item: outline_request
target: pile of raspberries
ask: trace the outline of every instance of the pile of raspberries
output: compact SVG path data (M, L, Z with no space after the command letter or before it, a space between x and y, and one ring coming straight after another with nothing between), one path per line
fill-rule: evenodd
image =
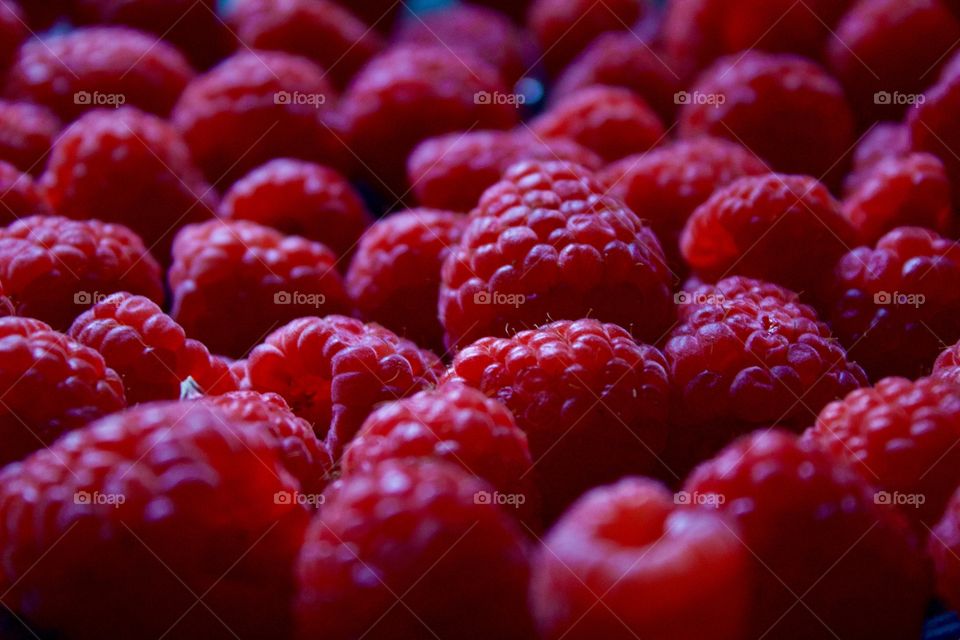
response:
M0 0L0 639L7 640L908 640L960 638L953 610L960 610L960 49L960 1L944 0L475 0L471 3L352 0Z

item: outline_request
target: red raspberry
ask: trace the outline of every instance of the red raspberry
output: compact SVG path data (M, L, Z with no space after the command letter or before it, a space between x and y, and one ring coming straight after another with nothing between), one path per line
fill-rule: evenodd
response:
M131 404L155 400L171 400L180 398L182 384L190 377L206 393L215 395L234 390L236 384L224 363L212 358L204 345L186 337L183 329L148 298L118 292L106 298L77 318L68 333L73 339L99 352L109 366L122 376L127 400Z
M486 189L496 184L509 167L523 160L551 161L556 160L572 162L593 170L601 169L603 162L596 154L573 141L562 138L544 140L530 133L526 128L512 131L480 131L462 132L433 137L419 144L409 158L407 165L408 180L419 203L424 206L455 211L467 212L475 207Z
M833 266L855 242L855 233L841 213L839 204L822 184L810 177L769 174L742 178L718 190L692 214L680 239L683 256L694 271L706 279L712 280L732 274L764 279L787 287L817 299L830 279Z
M928 543L928 552L935 568L937 588L937 594L945 600L951 608L960 608L960 562L957 558L960 553L960 505L960 490L953 495L946 508L942 519L931 532Z
M36 175L43 171L49 151L61 130L61 125L58 119L46 108L29 103L0 100L0 159L8 162L24 172Z
M697 207L705 202L716 190L743 176L760 175L769 171L765 164L750 152L738 144L715 138L704 137L688 141L679 141L647 153L628 157L607 167L598 177L607 186L611 195L621 200L634 212L648 222L660 241L671 266L675 271L683 271L684 267L679 248L680 237L687 220Z
M402 398L434 385L441 371L440 360L433 354L379 326L340 316L331 315L324 318L310 317L300 318L273 332L262 345L255 348L248 359L247 369L251 388L257 391L279 393L290 405L296 414L310 422L318 435L326 438L331 451L337 457L356 433L363 422L378 403Z
M463 214L427 209L415 209L391 215L375 223L363 237L345 279L346 287L351 299L364 319L377 322L420 345L443 352L443 329L437 318L437 307L443 262L459 241L468 219Z
M217 205L217 195L205 181L191 158L189 150L178 132L164 120L132 108L124 108L117 111L100 110L84 115L66 130L53 147L47 168L41 182L48 200L57 214L80 220L89 218L92 214L105 221L121 223L136 231L161 263L169 263L171 245L177 230L185 224L211 217Z
M277 229L285 234L301 236L324 244L340 256L351 254L371 218L361 197L342 174L333 169L312 163L288 159L275 159L256 169L234 184L226 194L219 212L221 217L230 220L248 220Z
M335 93L323 70L306 59L281 53L244 51L231 56L187 86L173 112L173 122L182 133L200 167L214 184L230 184L268 160L279 157L291 157L337 166L341 165L346 152L332 112Z
M20 172L17 168L0 159L0 225L7 225L14 221L34 214L49 213L48 205L36 183L30 176Z
M4 465L23 458L34 451L50 445L64 433L81 427L93 420L125 407L123 385L118 375L104 363L103 358L95 351L52 329L42 322L26 318L0 318L0 385L4 390L0 414L0 432L3 442L0 464Z
M939 0L861 0L855 4L839 23L835 35L826 44L826 58L831 72L842 83L858 117L865 123L881 120L898 120L910 104L899 98L919 95L936 77L936 73L960 40L960 23Z
M390 460L365 472L348 476L327 491L324 506L307 531L297 567L299 589L295 604L298 638L393 640L404 638L441 637L468 640L527 640L534 635L525 603L529 569L523 538L510 518L482 495L490 496L490 485L448 464Z
M308 58L325 70L338 86L343 87L383 46L379 36L351 12L331 1L325 0L239 0L229 10L228 21L240 39L246 46L262 50L276 50Z
M842 175L842 161L854 142L853 117L840 85L815 63L792 55L774 55L752 51L720 60L701 75L688 94L680 116L680 131L682 138L706 134L731 139L748 147L779 172L807 174L835 183Z
M17 51L20 45L27 37L28 31L22 11L17 3L13 0L0 0L0 72L5 72L16 56Z
M0 517L4 523L0 536L5 555L0 582L4 590L4 604L32 626L83 640L112 637L224 638L233 633L248 637L284 637L291 632L289 605L294 592L293 569L308 518L307 511L295 502L277 499L277 494L293 494L299 485L283 468L274 439L245 422L234 420L199 403L157 403L110 416L69 435L0 474ZM196 606L201 593L204 605Z
M93 109L130 105L161 116L168 116L178 97L193 77L193 71L184 56L176 49L150 35L124 27L90 27L28 41L21 48L7 80L7 96L44 105L68 122Z
M467 384L504 403L513 413L520 428L527 434L548 519L554 518L585 489L634 473L648 473L655 469L667 437L666 424L669 392L666 360L657 348L638 343L621 327L592 320L554 322L538 330L523 331L510 338L483 338L459 352L445 379Z
M810 307L800 303L796 294L775 285L737 276L678 295L682 323L672 331L665 348L675 394L674 427L668 461L677 473L686 471L753 427L775 424L799 430L809 425L825 405L868 383L863 370L847 358L844 351Z
M960 188L960 161L953 154L953 148L960 148L960 128L957 124L955 115L960 107L960 54L957 54L943 70L938 82L927 90L924 95L924 101L908 111L906 119L913 151L925 151L936 155L944 164L950 177L956 202Z
M891 159L901 159L910 154L910 134L908 129L903 123L878 123L861 138L855 148L853 156L853 170L846 178L844 184L844 192L848 195L852 193L871 176L871 169L884 160Z
M730 640L744 638L749 596L749 555L732 528L717 514L705 509L677 509L672 495L662 486L648 479L628 478L613 485L592 490L575 503L550 532L532 563L531 605L543 640L574 640L643 638L647 640L692 640L706 637Z
M336 256L323 245L295 236L284 236L275 230L249 222L212 220L205 223L185 227L177 236L173 246L173 264L168 275L173 298L172 317L183 326L188 335L198 339L214 352L235 357L244 355L277 326L299 317L319 313L337 313L350 308L342 281L335 267Z
M0 229L0 278L19 315L37 318L52 325L55 329L66 330L77 316L91 306L98 297L121 291L142 295L158 302L164 300L160 268L135 234L125 227L93 220L76 221L54 216L31 216Z
M623 203L608 196L588 171L576 165L560 162L524 162L509 169L503 180L484 194L461 241L444 263L439 312L449 346L463 345L484 336L503 335L552 320L591 317L624 325L638 338L656 342L671 320L669 276L661 249L653 233Z
M813 444L779 431L761 431L740 440L697 469L684 486L690 495L715 497L722 511L737 520L741 541L756 559L753 572L755 583L751 639L765 635L785 640L807 640L833 638L919 638L929 591L929 575L914 538L896 510L876 503L876 493L855 470Z
M874 380L894 375L913 378L926 374L943 347L960 339L960 290L955 286L960 274L960 247L931 231L914 227L902 227L889 232L877 242L876 248L860 247L848 253L836 266L829 320L839 339L849 348L851 357L862 365Z
M366 166L374 187L389 190L392 195L404 193L404 164L411 151L424 139L441 134L473 128L509 129L518 121L516 106L492 98L506 96L508 91L495 69L478 59L440 46L400 46L377 57L355 77L342 100L342 109L353 148Z

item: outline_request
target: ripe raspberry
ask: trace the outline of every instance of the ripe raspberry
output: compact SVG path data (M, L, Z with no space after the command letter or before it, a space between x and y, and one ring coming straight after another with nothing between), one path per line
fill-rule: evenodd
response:
M682 138L706 134L731 139L748 147L777 171L812 175L833 183L843 176L842 162L854 141L853 117L840 85L815 63L792 55L774 55L752 51L720 60L701 75L689 93L680 115L680 131Z
M189 150L178 132L164 120L132 108L124 108L117 111L100 110L84 115L66 130L53 147L47 169L41 180L46 197L55 211L66 217L83 220L95 215L104 221L124 224L138 233L154 256L163 264L169 263L171 246L177 230L185 224L210 218L217 205L217 195L205 181L191 158Z
M800 303L797 294L772 284L735 276L679 295L681 324L672 331L665 348L674 388L675 413L667 464L678 474L686 471L753 427L775 424L798 431L812 423L823 406L868 383L863 370L851 361L812 308Z
M952 148L960 148L960 128L957 124L955 115L960 105L960 53L943 70L937 83L926 91L924 102L908 110L906 120L913 151L925 151L936 155L944 164L950 177L956 202L960 193L960 160L953 156Z
M872 175L871 170L883 160L904 158L910 154L910 134L908 129L903 123L878 123L857 142L853 155L853 170L846 178L844 184L844 192L848 195L852 193Z
M472 128L508 129L517 123L517 107L498 99L509 93L496 70L474 57L455 53L442 46L399 46L377 57L355 77L343 98L341 107L353 149L366 165L374 187L387 189L394 194L403 194L405 160L417 144L429 137Z
M20 218L42 213L49 213L49 208L39 188L30 176L20 172L17 168L0 159L0 225L6 225Z
M0 100L0 160L4 160L26 173L37 175L43 171L47 156L61 129L60 121L46 108L29 103Z
M176 49L150 35L124 27L90 27L28 41L21 49L7 79L6 93L9 97L45 105L68 123L91 109L129 105L162 116L168 115L180 94L193 76L193 71L184 56Z
M744 638L749 597L749 553L740 543L734 530L718 515L706 509L677 509L672 495L662 486L650 480L631 478L588 492L565 514L547 536L532 563L531 605L543 640L570 640L642 638L652 640L692 640L707 637L729 640Z
M0 0L0 72L5 72L15 57L20 44L26 39L28 31L22 11L17 3L13 0Z
M703 137L688 141L678 141L647 153L628 157L606 168L598 177L608 188L611 195L621 200L634 212L648 222L660 241L672 269L680 273L685 269L679 247L680 237L687 220L697 207L705 202L716 190L743 176L766 174L769 170L764 163L738 144L715 138Z
M135 234L125 227L93 220L75 221L55 216L31 216L0 229L0 278L19 315L36 318L48 323L56 329L65 331L76 317L92 305L97 297L120 291L143 295L157 302L164 300L160 268Z
M23 458L34 451L50 445L60 436L104 415L120 410L125 406L123 386L118 374L107 367L99 354L38 321L26 318L7 317L0 319L0 386L4 391L0 414L0 432L3 443L0 464L5 465Z
M248 360L247 369L251 388L257 391L278 393L288 402L296 414L310 422L318 436L325 437L332 453L337 458L378 403L402 398L434 385L441 371L440 361L435 355L379 326L340 316L331 315L324 318L308 317L297 319L271 333L264 343L254 349Z
M5 555L0 582L4 587L4 604L32 626L83 640L110 637L222 638L233 632L244 637L273 637L290 633L289 603L293 595L294 563L308 519L307 511L293 501L276 499L279 494L293 495L299 486L282 466L276 441L264 433L196 402L153 404L113 415L67 436L0 473L0 517L5 525L0 533ZM196 606L197 594L203 594L203 606Z
M347 9L329 0L239 0L230 8L227 19L241 41L247 46L255 49L280 51L310 59L327 72L337 86L343 87L383 46L379 36Z
M960 608L960 563L957 559L960 548L960 500L960 490L953 495L946 508L942 519L932 530L928 543L928 552L935 568L937 588L937 594L945 600L951 608Z
M478 640L489 638L525 640L533 636L525 599L529 569L523 538L511 519L496 505L481 499L492 487L449 463L390 460L364 472L348 476L328 490L323 508L307 531L297 566L298 594L295 603L298 638L393 640L399 638L439 637Z
M204 223L185 227L177 236L173 246L173 264L168 275L173 298L172 317L183 326L188 335L199 340L215 353L239 358L256 345L274 328L296 318L317 313L338 313L350 308L340 276L335 269L336 256L323 245L295 236L284 236L275 230L249 222L212 220Z
M195 159L213 184L231 184L248 172L273 158L288 157L341 166L346 152L332 112L335 93L323 70L306 59L281 53L245 51L235 54L189 84L183 93L172 114L173 123L181 131Z
M463 214L427 209L415 209L391 215L375 223L363 237L345 279L347 291L362 318L377 322L416 343L443 353L443 329L437 317L437 307L443 262L459 241L468 220Z
M325 245L341 256L351 254L371 218L361 197L342 174L333 169L312 163L288 159L275 159L256 169L234 184L226 194L219 211L221 217L228 220L248 220L277 229L287 235L298 235Z
M596 154L573 141L562 138L544 140L524 129L511 131L476 131L455 133L430 138L419 144L410 156L407 163L408 180L419 203L424 206L455 211L468 212L475 207L486 189L496 184L507 169L518 162L528 160L549 161L556 160L572 162L593 170L601 169L603 162Z
M732 274L764 279L790 288L817 300L831 277L831 269L849 248L855 244L855 232L842 214L839 204L822 184L810 177L768 174L741 178L718 190L691 215L683 232L681 243L683 256L694 271L709 281Z
M669 324L672 314L667 271L661 249L653 233L621 202L607 196L595 179L580 166L561 162L523 162L512 167L501 181L484 194L460 243L444 263L440 296L440 317L448 346L464 345L483 336L505 335L552 320L592 317L626 326L637 338L655 342Z

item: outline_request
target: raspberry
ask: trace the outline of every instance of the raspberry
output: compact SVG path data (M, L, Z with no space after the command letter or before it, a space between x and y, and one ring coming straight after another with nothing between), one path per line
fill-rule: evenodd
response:
M942 597L948 604L952 608L960 607L960 562L956 559L960 551L960 503L960 490L953 495L946 508L943 518L934 528L931 533L928 544L928 552L935 568L938 595Z
M483 336L504 335L553 320L593 317L623 325L639 338L655 342L669 324L672 315L668 282L669 276L661 249L653 233L622 203L604 195L604 190L588 172L576 165L559 162L523 162L509 169L503 180L484 194L461 241L444 263L440 296L440 315L448 346L464 345Z
M548 520L556 516L586 489L630 474L654 471L667 437L668 384L666 360L657 348L638 343L621 327L592 320L559 321L536 330L523 331L510 338L483 338L459 352L444 379L469 385L502 402L513 412L519 426L527 435Z
M769 174L741 178L718 190L691 215L683 232L681 243L683 256L694 271L706 279L712 280L732 274L765 279L818 299L831 275L831 269L855 241L855 232L841 213L839 204L822 184L810 177Z
M262 392L274 392L284 397L296 414L310 422L318 436L325 437L332 453L337 457L356 433L363 422L378 403L402 398L434 385L441 371L439 359L433 354L379 326L340 316L331 315L324 318L310 317L300 318L274 331L263 344L255 348L248 359L247 368L251 389Z
M60 330L66 330L77 316L91 306L97 297L120 291L143 295L158 302L163 300L163 291L160 268L135 234L125 227L93 220L76 221L54 216L31 216L0 229L0 280L19 315L37 318Z
M714 459L699 467L687 481L684 489L692 495L715 497L722 511L736 520L742 542L756 559L753 572L755 583L751 638L766 634L784 640L840 638L919 638L929 590L929 576L915 540L897 512L876 502L876 493L855 470L814 445L778 431L762 431L735 442Z
M48 446L64 433L82 427L90 421L123 408L125 404L123 385L118 375L104 363L103 358L95 351L52 329L40 321L24 318L7 317L0 319L0 385L4 390L0 422L3 445L0 464L5 465L25 457L32 452Z
M866 123L878 120L896 120L901 118L908 105L906 101L895 98L919 95L936 77L936 73L960 39L960 23L939 0L862 0L855 4L839 23L835 36L827 42L825 57L832 73L843 85L857 115Z
M444 638L526 640L533 635L526 606L528 563L521 534L499 507L477 497L490 491L490 486L447 463L420 464L413 461L386 461L368 471L349 476L328 490L323 509L308 529L297 567L299 589L295 604L299 638L390 640L400 638L440 637Z
M0 536L5 555L0 582L4 590L4 604L32 627L83 640L110 637L227 637L232 632L248 638L289 634L294 562L309 517L305 508L275 496L295 493L298 484L284 469L276 451L277 443L264 432L197 403L155 403L113 415L67 436L0 473L0 517L4 523ZM198 594L203 594L203 606L196 606Z
M878 123L861 138L855 148L853 156L853 170L846 178L844 184L844 192L849 195L853 192L872 175L871 170L883 160L892 159L901 159L909 155L911 142L908 128L903 123Z
M517 123L517 107L495 98L507 95L508 91L496 70L472 56L455 53L442 46L399 46L377 57L355 77L343 98L341 107L353 148L366 165L374 187L386 189L393 193L403 194L405 160L418 143L429 137L472 128L508 129Z
M748 147L777 171L812 175L833 183L842 177L842 161L854 142L853 117L840 85L821 68L809 60L789 55L774 55L752 51L720 60L701 75L688 94L680 116L680 131L682 138L706 134L731 139Z
M232 186L225 196L219 211L221 217L230 220L248 220L277 229L288 235L297 235L325 244L339 256L350 255L371 220L361 197L344 177L334 169L311 163L288 159L275 159L254 170Z
M924 153L916 153L900 158L889 158L878 162L872 168L865 171L860 183L843 203L843 213L857 232L860 243L872 245L886 233L899 226L916 226L929 228L940 233L948 233L952 225L952 212L950 194L950 184L943 164L935 156Z
M5 71L15 58L19 46L26 38L28 33L23 14L18 4L12 0L0 0L0 71Z
M194 75L188 62L178 50L150 35L124 27L90 27L28 41L21 48L7 80L6 94L10 97L44 105L66 121L72 121L89 110L126 104L162 116L168 116L178 97Z
M909 227L892 230L878 241L875 248L860 247L848 253L836 266L829 321L839 339L849 348L851 357L862 365L874 380L894 375L913 378L926 374L943 347L960 339L960 293L955 285L960 275L960 250L953 242L925 229Z
M332 115L335 94L322 69L306 59L281 53L245 51L231 56L187 86L173 112L173 122L183 135L196 160L211 182L230 184L268 160L279 157L289 157L340 166L346 153Z
M326 71L338 86L343 87L383 46L378 35L348 10L328 0L239 0L230 10L228 20L241 41L248 47L264 50L276 50L308 58Z
M4 160L24 172L36 175L43 171L47 155L61 129L61 124L53 113L41 106L23 102L15 102L0 100L0 160Z
M467 216L450 212L426 209L416 209L391 215L375 223L363 237L345 279L347 291L362 317L379 323L414 342L442 353L443 329L437 318L437 307L443 262L459 241L467 222Z
M908 110L906 119L912 151L924 151L936 155L944 164L950 177L956 202L960 184L960 160L953 156L952 149L960 147L960 129L957 125L955 115L960 105L960 54L957 54L943 70L937 83L925 91L923 102Z
M279 325L299 317L319 312L337 313L350 308L342 281L335 268L335 255L323 245L295 236L284 236L275 230L249 222L212 220L204 223L185 227L177 236L173 246L173 264L168 275L173 298L172 317L182 325L188 335L201 341L215 353L236 357L242 356L262 340L265 335Z
M0 159L0 225L6 225L23 217L41 213L48 213L48 206L34 180L28 175L22 173L15 167Z
M507 169L518 162L526 160L552 161L557 160L572 162L593 170L601 169L603 162L597 155L573 141L562 138L544 140L523 129L512 131L476 131L455 133L431 138L419 144L409 158L407 165L408 180L419 203L424 206L455 211L467 212L475 207L486 189L496 184Z
M611 162L632 154L646 151L656 145L665 135L663 126L656 115L644 100L629 90L617 87L593 86L581 90L561 99L545 113L534 120L530 125L534 133L545 138L569 138L598 154L606 161Z
M704 137L688 141L678 141L647 153L628 157L607 167L598 177L608 187L611 195L621 200L632 210L648 222L660 241L673 270L682 271L684 267L679 248L680 235L687 220L697 207L706 201L716 189L744 176L765 174L769 171L765 164L741 146L721 139Z
M225 364L212 358L204 345L186 337L183 329L167 315L150 299L125 293L117 293L106 298L77 318L68 333L75 340L99 352L109 366L122 376L127 400L131 404L149 401L178 399L181 394L181 384L191 377L205 393L218 394L234 390L235 383Z
M851 361L812 308L800 303L796 294L776 285L740 277L733 277L680 294L681 322L670 335L665 348L675 394L675 422L669 455L670 466L677 472L687 470L751 428L772 424L799 430L810 424L825 405L868 383L863 370Z
M673 497L664 487L650 480L631 478L590 491L574 504L551 531L532 562L531 603L541 636L546 640L569 640L642 638L653 640L689 640L708 637L729 640L743 638L749 597L748 554L729 525L720 516L707 510L677 509Z
M123 224L136 231L161 263L169 263L171 245L177 230L185 224L211 217L217 205L217 197L193 163L189 150L176 130L163 120L130 107L115 111L100 110L84 115L66 130L53 146L47 169L41 181L47 199L58 214L75 219L87 219L92 214L105 221Z

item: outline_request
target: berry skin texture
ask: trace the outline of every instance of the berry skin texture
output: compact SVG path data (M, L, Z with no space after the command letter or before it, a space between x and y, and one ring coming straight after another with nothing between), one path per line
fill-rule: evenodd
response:
M48 107L67 123L90 110L128 105L162 116L167 116L194 73L184 56L175 48L146 33L123 27L89 27L26 42L21 48L7 79L6 93L8 97L35 103Z
M689 91L691 98L680 110L680 136L686 138L707 134L729 139L746 146L778 172L810 175L833 184L843 177L843 158L854 143L853 117L840 85L815 63L796 56L769 54L753 51L719 60L699 77Z
M160 268L136 235L125 227L93 220L75 221L56 216L31 216L0 229L0 280L18 315L40 319L56 329L66 331L76 317L92 305L97 297L120 291L144 296L159 303L164 299Z
M418 145L408 159L407 168L408 181L421 206L467 213L476 206L484 192L499 181L508 168L521 161L565 161L575 163L591 170L599 170L603 165L603 159L574 141L563 138L543 139L530 133L526 128L512 131L476 131L455 133L430 138Z
M211 357L205 346L195 340L186 338L184 330L150 299L125 293L118 293L107 297L77 318L67 333L70 337L100 353L108 365L123 377L126 399L130 405L155 400L174 400L180 398L182 384L191 377L204 393L214 395L234 390L236 385L225 363Z
M771 281L817 299L830 279L833 266L855 243L855 232L843 216L839 204L822 184L810 177L773 174L741 178L718 190L691 215L681 238L682 254L695 273L708 281L734 274Z
M443 329L436 316L443 262L457 244L468 221L467 216L453 212L425 209L415 209L391 215L375 223L363 237L345 278L347 291L360 316L366 320L376 322L424 347L443 353Z
M583 167L561 162L522 162L509 169L502 180L484 194L461 241L444 263L439 309L448 347L463 346L481 337L507 335L554 320L591 317L625 326L638 339L656 342L669 325L673 313L668 283L670 278L659 243L642 221L619 201L607 196L598 182Z
M220 217L229 220L247 220L276 229L288 235L297 235L325 245L341 257L351 253L371 219L362 199L345 177L335 170L321 165L290 159L275 159L252 171L233 185L225 196L219 211Z
M25 457L32 452L50 445L64 433L77 429L100 417L121 409L126 406L121 380L97 352L52 329L40 321L25 318L5 317L0 320L0 385L4 390L2 409L0 413L0 438L3 444L0 464L5 465Z
M932 530L928 543L928 553L932 559L935 568L937 592L947 603L953 609L960 607L960 562L956 559L960 549L960 490L953 495L947 506L942 519Z
M576 502L549 533L532 562L531 602L541 639L548 640L570 640L642 638L652 640L692 640L708 637L729 640L743 638L749 596L748 553L731 527L719 515L707 509L680 509L666 488L648 479L626 478L613 485L593 489Z
M35 181L28 175L20 172L17 168L6 162L0 160L0 225L7 225L21 218L43 213L49 213L49 207Z
M61 130L62 126L59 120L51 111L39 105L23 102L0 100L0 159L13 165L20 170L31 175L38 175L43 171L49 151Z
M533 636L525 601L529 568L521 533L499 506L477 499L492 487L450 464L395 460L383 462L369 471L346 477L326 491L324 507L308 529L296 568L299 588L296 600L297 639L322 638L330 640L421 638L437 636L442 638L525 640Z
M644 152L653 147L665 136L664 128L656 114L642 98L628 90L618 87L596 86L586 88L561 99L545 113L534 120L530 126L536 135L547 139L566 138L573 140L601 156L607 162L612 162L632 154Z
M960 250L952 241L923 228L900 227L883 236L874 247L860 247L848 253L836 266L834 287L831 292L829 321L838 338L850 349L850 356L862 365L874 380L889 376L917 377L928 373L943 344L951 344L960 338L960 293L955 285L960 275Z
M173 246L173 264L168 275L173 297L172 317L186 330L187 335L199 340L215 353L232 357L241 357L260 342L273 328L299 317L319 313L339 313L350 308L341 278L335 267L336 256L323 245L295 236L284 236L275 230L249 222L212 220L204 223L185 227L177 236Z
M152 404L110 416L58 440L53 446L3 470L0 503L2 526L4 603L31 626L82 640L110 637L226 638L231 637L286 637L290 632L289 602L293 595L293 566L308 519L308 511L294 502L275 499L278 494L297 492L298 485L282 466L275 441L262 430L194 402ZM196 606L196 594L204 594L204 606Z
M782 640L816 640L830 638L879 638L890 640L920 636L929 589L929 574L915 539L897 511L876 501L876 491L853 469L825 451L788 433L761 430L732 444L720 454L697 469L683 487L691 495L716 496L721 511L735 519L742 543L752 552L755 590L749 637L754 639L765 633ZM804 606L796 606L801 595Z
M296 414L310 422L318 437L325 438L331 452L337 459L368 416L379 403L403 398L435 385L442 370L440 362L436 356L380 326L337 315L329 315L323 318L309 317L299 318L273 332L250 355L247 366L250 387L255 391L277 393L285 399Z

